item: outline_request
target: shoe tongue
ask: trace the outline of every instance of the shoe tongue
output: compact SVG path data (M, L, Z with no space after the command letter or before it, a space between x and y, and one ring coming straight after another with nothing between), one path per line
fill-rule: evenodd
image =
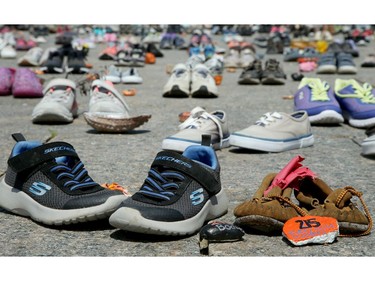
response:
M280 196L282 195L282 191L283 191L281 187L277 186L274 187L270 190L269 191L266 195L268 197L276 196Z
M55 159L56 163L61 164L67 165L67 166L71 167L73 166L73 162L71 157L67 156L63 156L59 157L56 157Z

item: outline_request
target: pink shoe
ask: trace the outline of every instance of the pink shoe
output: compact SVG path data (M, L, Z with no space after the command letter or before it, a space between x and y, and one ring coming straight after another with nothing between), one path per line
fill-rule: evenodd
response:
M19 39L16 39L16 43L15 48L17 50L27 50L28 46L27 48L27 43L25 39L21 38L17 38Z
M27 48L29 49L33 48L37 46L37 43L36 42L32 40L28 40L26 44Z
M11 95L12 91L12 87L15 70L15 69L12 68L0 67L0 96Z
M20 68L16 70L14 77L14 81L12 87L12 93L15 98L38 98L43 97L43 88L42 84L40 80L34 72L27 68Z
M306 61L308 62L303 62L299 63L299 70L302 72L310 72L314 71L317 67L317 64L313 61Z

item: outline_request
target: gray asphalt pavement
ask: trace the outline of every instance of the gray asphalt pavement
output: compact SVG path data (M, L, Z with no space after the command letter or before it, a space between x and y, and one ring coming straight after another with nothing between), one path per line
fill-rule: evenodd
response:
M131 132L123 134L101 134L92 129L84 119L82 113L88 109L89 96L78 95L80 116L69 125L34 125L31 121L31 112L40 99L17 99L12 96L0 96L0 171L6 171L8 157L15 143L10 134L20 132L29 140L45 140L52 130L58 133L55 139L72 143L90 174L98 183L115 182L128 187L130 193L135 193L141 185L155 156L161 149L161 143L164 138L177 132L178 114L198 106L204 107L209 111L220 109L226 112L231 133L246 128L267 112L274 111L293 112L293 100L282 98L296 92L299 83L291 80L291 74L299 69L297 63L282 63L282 55L272 55L281 62L288 77L285 86L244 86L236 84L241 70L232 73L224 72L223 81L219 88L219 97L215 99L179 99L162 97L162 89L169 77L166 71L166 66L186 61L188 55L186 51L176 50L162 50L165 56L157 59L155 64L137 68L144 80L143 84L132 86L121 84L115 87L120 91L132 87L137 88L137 95L125 98L131 109L131 115L150 114L151 118L148 122ZM234 222L233 210L239 204L252 197L264 177L271 172L279 172L296 154L305 157L303 164L308 167L333 188L352 186L363 193L363 198L371 213L375 215L375 202L374 159L362 157L359 143L366 137L363 130L343 124L339 126L313 126L315 142L312 147L278 153L264 153L239 149L231 147L217 152L221 168L222 187L227 191L230 200L228 213L219 219L230 223ZM137 234L114 229L107 221L62 227L45 226L23 217L14 215L0 208L0 257L50 256L141 257L169 256L200 257L197 234L186 237L161 237ZM338 238L334 244L297 247L292 247L279 236L246 234L242 242L210 244L210 255L225 257L373 257L375 253L375 237L373 233L364 237L352 238ZM372 41L367 47L360 47L360 57L355 59L358 69L357 75L318 75L313 72L304 76L324 78L333 87L336 78L348 79L357 78L375 85L375 68L361 68L360 64L367 54L375 52ZM98 60L98 55L105 45L99 45L90 51L88 61L93 64L95 70L102 70L113 62ZM0 59L0 66L17 67L16 60ZM47 43L40 45L44 48L54 44L54 35L49 35ZM225 47L222 36L214 37L220 46ZM59 75L46 74L39 77L48 80ZM70 79L80 79L80 75L70 75ZM272 56L265 55L263 61ZM25 53L18 52L18 58ZM257 49L262 54L265 49Z

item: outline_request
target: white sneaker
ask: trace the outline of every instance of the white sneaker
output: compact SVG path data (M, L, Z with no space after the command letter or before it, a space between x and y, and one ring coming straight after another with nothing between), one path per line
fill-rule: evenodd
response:
M76 99L76 84L72 81L67 79L59 78L51 80L43 90L44 97L42 99L34 108L32 114L32 123L68 123L72 122L74 118L78 117L78 105Z
M40 65L40 61L43 54L43 49L39 47L34 47L29 50L28 50L26 54L20 58L19 57L18 64L20 66L38 66Z
M210 71L206 65L202 64L199 64L194 67L192 71L191 88L191 93L192 97L197 98L216 98L218 95L218 89L216 85L215 81Z
M215 149L220 149L229 147L229 141L230 133L229 133L226 115L224 111L219 110L209 113L199 107L193 109L189 118L179 126L179 132L164 139L162 143L162 149L167 150L172 150L182 152L189 146L194 145L201 144L203 135L211 135L211 146Z
M236 49L232 48L228 51L230 52L224 57L224 67L227 68L238 68L241 63L240 51Z
M139 74L136 68L131 68L126 71L122 73L121 78L122 83L129 84L139 84L143 83L143 79Z
M17 57L17 52L14 47L10 45L5 45L0 51L0 57L4 59L13 59Z
M301 148L312 146L314 142L314 138L312 134L310 122L306 111L298 111L289 115L285 113L281 112L266 113L253 125L245 129L231 134L230 139L230 145L255 150L271 152L278 152Z
M116 66L112 65L110 65L107 69L106 74L107 75L103 76L103 80L109 81L116 84L117 83L121 83L122 77L121 78L121 73L117 68Z
M223 56L215 54L215 55L204 63L210 71L212 75L220 75L223 73L224 67Z
M246 68L254 62L256 58L255 53L249 48L245 48L241 50L239 64L240 64L239 66L243 68Z
M163 97L178 97L180 98L189 97L190 91L191 72L189 68L184 64L183 63L179 63L173 68L172 73L169 79L165 85L163 89Z
M89 114L101 115L106 116L118 116L124 118L129 118L129 108L122 94L119 93L114 87L110 81L96 80L91 84L89 107Z

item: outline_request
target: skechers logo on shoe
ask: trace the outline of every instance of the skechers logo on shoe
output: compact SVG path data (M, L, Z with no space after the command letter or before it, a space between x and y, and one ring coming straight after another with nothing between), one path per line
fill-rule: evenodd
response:
M47 191L51 190L51 186L48 185L41 182L34 182L30 188L29 189L30 192L38 196L40 196L44 195Z
M182 165L188 168L191 168L192 167L191 164L185 162L179 159L173 158L175 157L167 156L159 156L154 160L160 160L174 162L174 163Z
M196 190L191 193L190 198L192 200L192 204L194 205L198 205L203 202L204 198L203 192L203 188L199 188L201 189Z
M47 154L53 152L64 150L75 152L75 150L69 147L65 146L59 146L51 148L45 150L44 153L45 154Z
M301 93L300 91L298 97L300 101L301 100L304 98L304 92L301 91Z

